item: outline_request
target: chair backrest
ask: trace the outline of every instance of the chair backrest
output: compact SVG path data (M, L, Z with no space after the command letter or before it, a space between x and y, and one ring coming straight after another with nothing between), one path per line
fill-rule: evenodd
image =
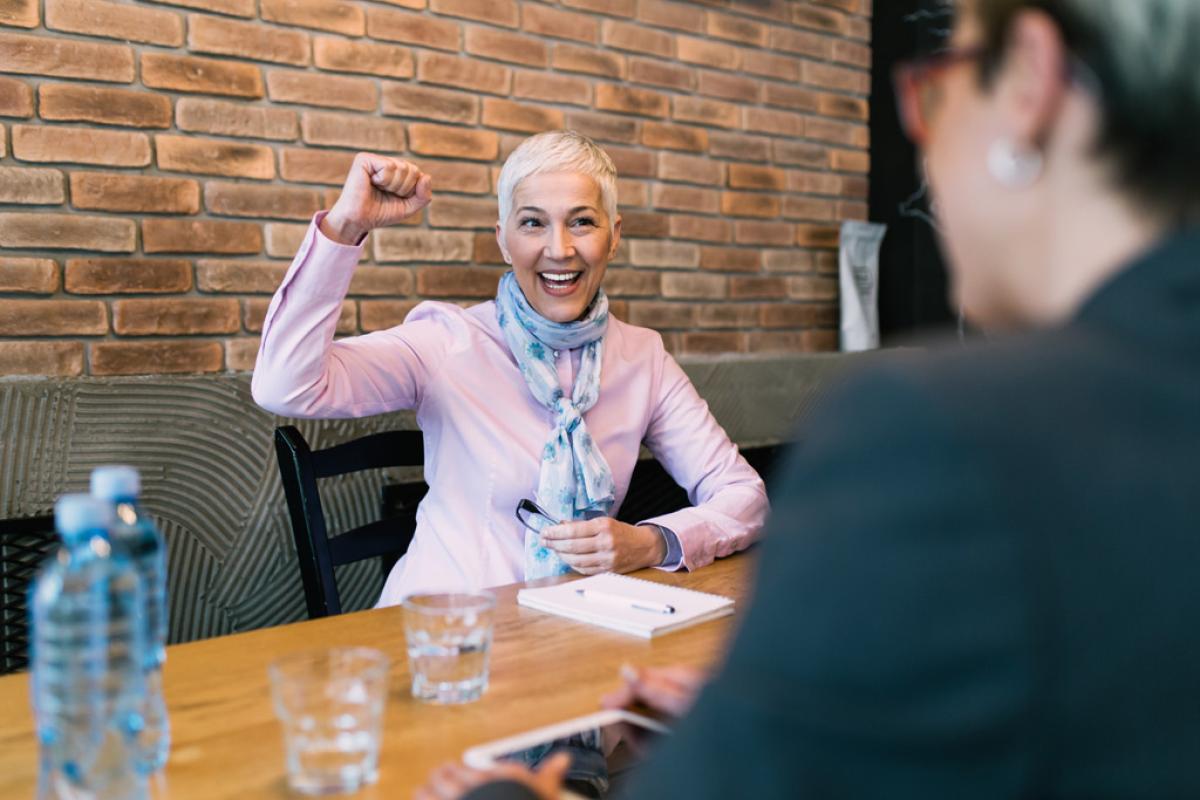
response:
M333 568L370 558L381 558L383 576L408 548L416 526L415 506L424 494L424 488L411 492L396 515L331 536L328 530L317 483L318 479L378 468L423 465L423 441L420 431L394 431L370 435L326 449L313 451L295 426L283 426L275 429L275 443L279 469L290 517L309 618L340 614L343 610Z
M28 591L31 581L45 558L56 549L58 538L55 532L53 516L38 516L18 519L0 520L0 674L6 674L27 668L29 642Z

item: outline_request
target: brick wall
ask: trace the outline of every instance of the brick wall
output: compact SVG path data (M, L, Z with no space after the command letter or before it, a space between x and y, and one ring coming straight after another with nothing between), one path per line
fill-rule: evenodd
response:
M618 317L662 330L670 348L681 354L833 349L837 341L836 241L838 220L865 217L870 0L709 0L701 4L652 0L388 0L384 3L343 0L0 0L0 214L0 374L107 375L250 370L265 309L313 212L330 204L357 149L401 154L434 175L436 200L413 224L373 233L338 324L344 335L396 325L422 297L474 303L491 295L502 267L493 236L495 177L505 155L529 132L568 126L599 140L618 164L625 241L605 280Z

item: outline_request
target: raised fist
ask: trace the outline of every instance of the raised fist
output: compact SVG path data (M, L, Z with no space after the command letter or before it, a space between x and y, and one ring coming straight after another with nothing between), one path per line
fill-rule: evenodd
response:
M358 244L370 230L394 224L424 208L432 199L431 178L408 161L367 153L359 153L355 157L338 199L321 224L321 231L328 237L344 244Z

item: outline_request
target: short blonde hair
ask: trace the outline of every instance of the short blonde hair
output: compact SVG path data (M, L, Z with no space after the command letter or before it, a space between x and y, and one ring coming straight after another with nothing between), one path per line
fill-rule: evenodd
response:
M532 175L556 172L572 172L586 175L594 179L599 186L603 208L608 218L610 228L615 224L617 209L616 169L610 157L589 138L572 130L557 130L534 135L522 142L506 159L498 178L499 223L502 227L511 213L515 189L522 180Z

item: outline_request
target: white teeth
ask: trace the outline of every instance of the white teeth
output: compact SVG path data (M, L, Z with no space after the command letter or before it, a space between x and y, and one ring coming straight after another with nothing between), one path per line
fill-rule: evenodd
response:
M579 272L572 272L568 273L541 273L541 277L553 282L569 282L576 279L581 273Z

